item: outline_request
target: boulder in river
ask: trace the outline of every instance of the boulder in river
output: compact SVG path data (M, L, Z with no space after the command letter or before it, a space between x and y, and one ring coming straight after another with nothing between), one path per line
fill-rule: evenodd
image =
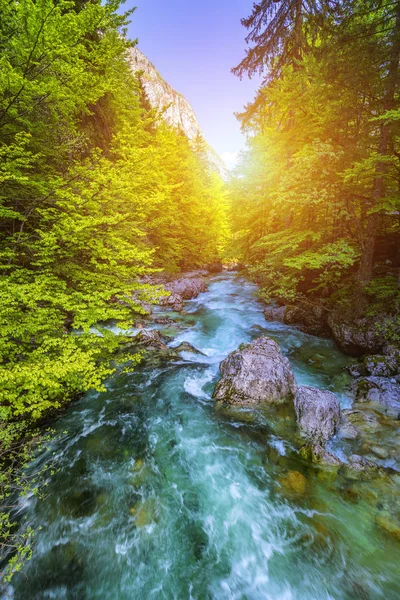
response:
M368 319L364 318L353 321L344 321L339 314L329 315L328 322L334 338L337 343L344 352L353 356L360 356L369 353L378 353L381 351L384 341L375 328L375 324Z
M142 329L134 338L134 343L138 344L147 348L153 348L161 350L168 350L168 346L165 344L161 335L158 331L154 330L150 330Z
M167 291L171 292L172 295L178 295L181 299L186 300L190 299L195 298L202 292L208 291L207 285L204 279L198 275L194 277L182 277L173 281L166 283L164 286Z
M201 355L205 354L199 350L192 345L188 342L187 341L183 341L177 346L172 349L177 353L182 352L188 352Z
M351 409L345 409L342 413L344 423L349 423L355 428L358 433L363 434L374 432L380 428L379 422L376 416L373 412L363 410Z
M287 324L296 326L306 333L322 337L330 336L330 330L327 323L327 311L320 305L314 304L304 301L296 305L288 305L285 309L283 321Z
M366 377L360 379L357 383L356 401L359 403L368 403L379 404L384 410L386 412L393 416L398 417L400 416L400 384L394 380L383 377Z
M174 311L179 312L183 309L183 300L181 296L178 294L172 293L168 296L161 299L161 305L169 308Z
M274 321L283 322L286 308L286 306L276 306L270 305L266 307L264 311L264 315L267 321Z
M206 270L211 274L218 274L222 272L223 270L223 265L221 261L216 260L216 261L213 262L207 265Z
M213 397L218 400L233 404L284 403L292 399L296 391L296 386L293 374L288 360L281 352L279 344L265 336L256 339L251 343L243 346L229 355L220 365L221 379L214 391Z
M307 386L301 386L297 390L294 400L294 404L297 424L302 434L312 441L318 443L322 443L329 439L335 432L340 422L341 415L339 402L336 396L331 392Z

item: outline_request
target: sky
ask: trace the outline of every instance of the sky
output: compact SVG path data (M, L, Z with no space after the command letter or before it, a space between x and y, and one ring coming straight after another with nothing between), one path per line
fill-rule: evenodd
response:
M137 7L129 27L129 37L139 40L138 47L151 61L166 81L178 92L184 95L193 107L205 138L231 168L239 151L245 147L245 139L240 130L240 125L233 113L241 110L245 104L253 99L259 84L259 78L245 78L241 81L230 72L231 68L237 65L245 55L245 39L246 31L239 21L251 13L254 0L127 0L123 8Z

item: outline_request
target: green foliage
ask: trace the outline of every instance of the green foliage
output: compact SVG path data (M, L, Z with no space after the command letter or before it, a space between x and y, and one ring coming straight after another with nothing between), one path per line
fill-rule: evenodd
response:
M393 265L400 267L396 245L400 245L399 201L400 137L398 64L400 56L400 15L398 2L350 2L336 4L314 3L310 7L290 1L278 3L265 0L254 5L251 16L242 22L250 32L246 40L250 45L247 55L234 71L240 75L259 71L266 77L255 98L239 116L243 129L248 135L248 150L242 154L230 191L234 244L233 252L249 265L251 272L262 285L265 298L278 297L285 301L292 301L301 294L331 297L331 304L355 300L355 294L338 293L351 285L375 311L376 297L363 287L378 271L393 275ZM387 295L387 311L393 314L399 311L397 295Z
M382 313L392 313L393 316L400 311L400 290L398 286L398 282L395 277L386 276L388 277L377 278L373 279L366 288L366 291L372 302L369 308L369 314L372 316Z

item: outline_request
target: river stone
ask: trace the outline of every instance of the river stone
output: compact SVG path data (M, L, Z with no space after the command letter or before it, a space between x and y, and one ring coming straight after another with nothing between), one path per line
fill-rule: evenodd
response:
M285 474L279 478L279 483L284 493L298 495L304 495L307 490L308 484L306 477L298 471L289 471Z
M294 400L294 404L297 424L303 435L315 442L320 443L329 439L335 432L340 422L341 415L339 402L336 396L331 392L318 389L307 386L301 386L297 390Z
M345 409L342 413L346 420L352 424L358 432L365 433L373 432L380 428L380 425L375 414L371 412L351 409Z
M183 277L178 279L171 282L165 284L164 286L166 290L171 292L174 295L178 295L184 300L195 298L202 292L208 291L207 285L202 277Z
M358 438L360 433L343 412L342 411L340 427L338 431L339 435L342 439L351 440Z
M398 375L400 372L400 359L397 352L387 356L383 355L374 355L365 357L363 363L367 375L378 377L392 377Z
M270 305L272 306L267 306L264 311L264 315L266 319L266 320L271 322L276 321L283 322L284 317L286 308L286 306L279 306L281 307L274 306Z
M134 342L143 346L147 348L154 348L162 350L168 350L167 346L164 342L161 335L158 331L154 330L150 330L142 329L134 338Z
M323 465L329 467L334 467L339 468L342 464L340 460L334 455L326 450L324 447L319 444L307 444L300 449L300 455L306 460L313 462L313 463Z
M172 349L176 352L188 352L200 355L204 355L205 354L186 341L183 341L183 342L179 344L180 345L175 347Z
M379 473L379 469L376 463L369 460L364 457L357 455L350 455L348 463L343 465L341 469L341 473L346 477L350 479L355 479L366 480L370 479L374 477Z
M359 319L355 321L347 321L343 320L340 314L329 315L328 322L331 329L334 339L344 352L353 356L360 356L369 353L377 353L381 351L384 341L375 328L375 323L367 319Z
M284 315L284 323L296 326L306 333L313 335L324 337L330 334L330 331L327 322L326 312L322 306L314 305L304 301L296 305L288 305L285 310Z
M293 398L296 391L296 386L293 374L288 359L282 355L279 345L270 338L263 336L231 353L220 365L221 378L214 391L213 398L233 404L256 404L264 402L271 403L284 403Z
M356 399L357 403L363 403L365 402L379 404L385 409L385 411L398 418L400 415L400 384L396 383L396 381L383 377L371 377L373 376L360 379L357 386Z
M208 273L213 274L218 274L222 272L223 270L223 265L221 261L216 260L208 265L207 265L206 269Z
M169 308L174 311L178 312L182 311L183 307L183 301L182 297L178 294L174 293L171 293L169 297L164 297L161 299L160 304Z
M387 534L391 536L400 543L400 519L392 515L387 511L382 511L376 516L375 521L379 528Z

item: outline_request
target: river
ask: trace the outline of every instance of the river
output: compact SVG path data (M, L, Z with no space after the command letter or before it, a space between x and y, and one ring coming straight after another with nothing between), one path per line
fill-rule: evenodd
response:
M376 505L368 499L369 483L356 495L348 493L349 483L304 463L295 452L290 437L282 436L263 409L228 410L215 405L211 397L218 375L218 363L241 344L265 333L275 339L290 359L297 381L336 391L344 407L352 405L347 392L349 380L343 368L349 360L328 341L309 336L280 323L265 322L262 304L254 297L255 286L237 275L226 274L213 277L207 291L185 305L185 313L177 316L177 325L163 328L173 336L172 346L187 340L204 354L183 353L180 360L139 367L135 373L118 375L109 381L105 393L91 393L71 405L55 425L58 436L49 451L38 458L33 468L37 468L52 456L58 471L50 478L45 501L33 498L22 501L19 517L38 529L33 558L15 578L4 597L20 600L212 600L352 600L399 599L400 544L375 526ZM287 472L294 472L295 490L287 486Z

